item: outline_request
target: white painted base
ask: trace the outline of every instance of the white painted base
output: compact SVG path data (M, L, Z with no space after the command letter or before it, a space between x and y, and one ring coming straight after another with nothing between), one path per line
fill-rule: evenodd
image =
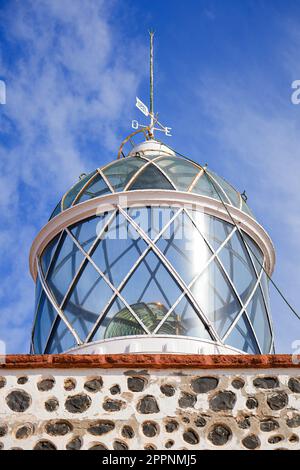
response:
M135 336L121 337L104 340L81 345L66 352L73 354L121 354L125 353L129 354L133 353L146 354L150 353L157 354L161 353L186 354L245 354L245 353L232 347L190 337L181 337L168 335L164 336L150 336Z

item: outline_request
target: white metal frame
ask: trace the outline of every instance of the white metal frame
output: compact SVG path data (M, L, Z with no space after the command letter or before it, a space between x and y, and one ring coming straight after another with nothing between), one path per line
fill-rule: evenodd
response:
M85 201L67 209L52 219L44 226L35 239L32 245L30 253L30 269L33 279L36 280L37 270L36 261L45 248L53 238L67 227L75 223L95 215L114 210L119 204L123 207L129 207L149 205L168 205L182 207L189 206L198 209L232 224L232 221L223 205L221 201L206 196L190 193L168 190L136 190L104 195L100 198L96 198ZM275 263L275 251L271 240L268 234L260 224L247 214L230 205L230 214L235 222L245 233L249 235L262 251L265 258L265 268L270 276L273 271Z
M265 292L262 286L263 267L271 276L275 262L275 252L271 239L263 228L253 217L243 210L243 201L240 193L236 191L239 202L238 207L231 200L221 183L209 173L209 177L220 194L219 199L191 192L201 177L205 176L206 168L190 160L186 160L199 171L192 179L186 192L178 191L172 174L159 166L159 161L167 157L176 157L175 153L164 145L155 141L147 141L133 148L128 157L138 157L145 162L135 172L127 183L123 191L116 191L104 171L114 165L115 161L111 162L96 170L77 193L68 209L63 209L63 204L69 192L73 190L77 183L64 195L61 201L62 212L49 221L34 240L30 254L30 270L34 279L39 279L42 285L40 294L37 300L32 337L32 346L34 329L43 291L57 312L48 336L49 341L58 318L62 320L73 335L78 345L84 346L91 339L115 300L118 297L142 327L148 337L160 338L158 331L184 296L193 304L195 311L212 338L211 343L222 346L244 313L255 338L259 349L262 350L247 312L247 307L257 290L261 292L272 336L270 352L273 348L274 336L272 321ZM182 291L180 296L171 307L152 333L146 327L123 297L121 291L142 261L150 250L154 252ZM114 286L93 260L91 256L101 237L114 219L117 213L121 213L146 244L146 248L140 255L119 285ZM202 237L211 253L211 255L200 272L187 285L155 243L167 228L181 213L186 213ZM242 308L222 338L218 334L191 292L191 288L207 267L215 258ZM86 338L81 339L64 314L64 307L86 263L91 263L101 277L112 290L112 295L98 316L97 320ZM262 269L258 273L251 251L243 240L256 276L256 281L250 294L244 303L242 301L234 285L219 256L221 250L236 232L241 230L249 236L263 252L264 262ZM57 305L50 289L47 284L47 278L51 266L60 248L63 233L70 238L84 257L72 279L61 303ZM149 206L171 206L178 209L174 215L153 240L139 227L124 208ZM206 236L202 233L189 210L191 206L195 209L230 223L233 228L221 245L215 251ZM103 214L108 211L112 212L89 249L85 250L69 230L70 226L92 216ZM130 190L133 184L149 165L154 165L170 183L174 190ZM81 196L100 174L110 193L78 203ZM61 235L53 252L47 271L44 276L40 263L41 254L45 248L57 234ZM149 155L154 156L150 160ZM193 339L199 341L199 337Z
M218 256L219 252L236 232L237 228L233 226L232 230L217 250L214 250L208 240L203 234L195 222L188 210L185 209L183 205L178 204L178 210L176 213L162 229L160 233L152 241L148 236L134 221L123 208L121 205L114 205L114 209L91 246L87 253L81 246L72 233L68 230L69 223L65 226L64 230L81 252L84 257L68 288L63 300L59 306L55 305L55 301L52 297L38 263L38 275L44 289L50 301L54 306L57 312L58 316L54 319L52 327L49 333L48 342L51 337L52 331L59 315L62 319L75 338L78 345L85 344L91 339L109 308L117 297L121 300L141 326L147 335L151 337L157 333L162 325L184 296L187 296L191 302L195 307L196 312L209 332L214 343L221 346L240 317L245 312L250 298L244 305L237 292L235 287ZM148 331L146 327L123 297L120 292L122 288L138 266L142 260L151 249L153 250L168 270L171 275L181 287L182 293L153 332ZM94 262L90 255L100 239L104 231L113 220L118 210L123 215L139 234L141 238L145 241L147 247L132 267L119 286L116 288ZM156 242L167 228L183 211L187 214L211 251L212 255L200 273L187 286L168 260L156 245ZM241 310L234 321L230 328L221 339L209 320L202 311L196 300L190 290L191 287L211 261L216 258L217 259L223 271L238 299L241 306ZM72 289L86 262L90 262L113 291L113 295L107 303L102 312L100 312L97 320L86 339L82 341L68 321L63 313L63 307ZM260 288L260 281L262 274L262 270L258 276L255 266L254 267L257 277L257 281L251 293L251 299L257 288ZM128 206L128 200L126 207L131 207L144 206L140 198L133 200L134 204ZM60 243L59 241L50 261L47 272L49 272L50 266ZM249 324L254 334L259 350L260 346L250 321L248 317ZM74 211L78 206L76 206L63 213ZM89 205L90 201L86 201L80 206L85 206ZM172 192L172 205L174 208L174 192ZM80 220L84 220L82 209ZM149 197L146 202L149 206ZM160 204L155 205L161 205L161 199L159 199ZM141 191L143 195L146 191ZM194 200L196 195L192 195ZM195 204L198 208L200 204ZM261 290L264 296L264 291Z

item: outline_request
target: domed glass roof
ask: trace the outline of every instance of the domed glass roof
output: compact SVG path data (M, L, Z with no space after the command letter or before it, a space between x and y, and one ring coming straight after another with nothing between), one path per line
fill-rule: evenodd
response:
M174 155L159 154L155 153L154 155L140 156L129 156L112 162L82 177L63 197L51 215L50 219L70 207L90 199L122 191L147 190L151 189L170 190L188 192L203 195L220 201L220 195L225 203L233 206L245 212L252 217L254 216L239 192L234 189L229 183L213 172L188 159Z

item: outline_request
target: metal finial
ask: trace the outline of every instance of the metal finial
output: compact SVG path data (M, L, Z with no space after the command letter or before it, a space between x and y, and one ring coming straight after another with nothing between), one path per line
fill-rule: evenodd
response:
M149 30L150 40L150 111L150 116L151 122L150 127L151 133L153 136L154 120L154 75L153 54L153 44L154 32L153 30Z
M246 191L244 190L242 194L241 195L241 196L245 203L246 201L247 203L248 196L246 195Z
M139 130L139 128L147 130L147 137L145 138L152 139L154 136L154 131L159 131L163 132L167 136L171 136L171 128L163 125L158 121L158 115L154 113L154 74L153 45L154 31L149 29L150 41L150 106L145 105L137 96L136 99L136 106L146 117L150 117L150 123L148 126L141 124L136 120L132 120L132 127L137 133Z

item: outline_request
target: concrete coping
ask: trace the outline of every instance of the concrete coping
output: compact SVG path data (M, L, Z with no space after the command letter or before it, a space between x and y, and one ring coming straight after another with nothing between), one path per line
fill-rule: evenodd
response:
M130 368L171 369L186 369L190 368L209 369L257 369L300 368L300 357L286 354L282 355L277 354L273 355L190 355L168 354L124 354L80 355L67 354L55 355L20 355L14 355L0 356L0 369L36 369L40 368L47 369L51 368L68 369L96 368L105 369Z

